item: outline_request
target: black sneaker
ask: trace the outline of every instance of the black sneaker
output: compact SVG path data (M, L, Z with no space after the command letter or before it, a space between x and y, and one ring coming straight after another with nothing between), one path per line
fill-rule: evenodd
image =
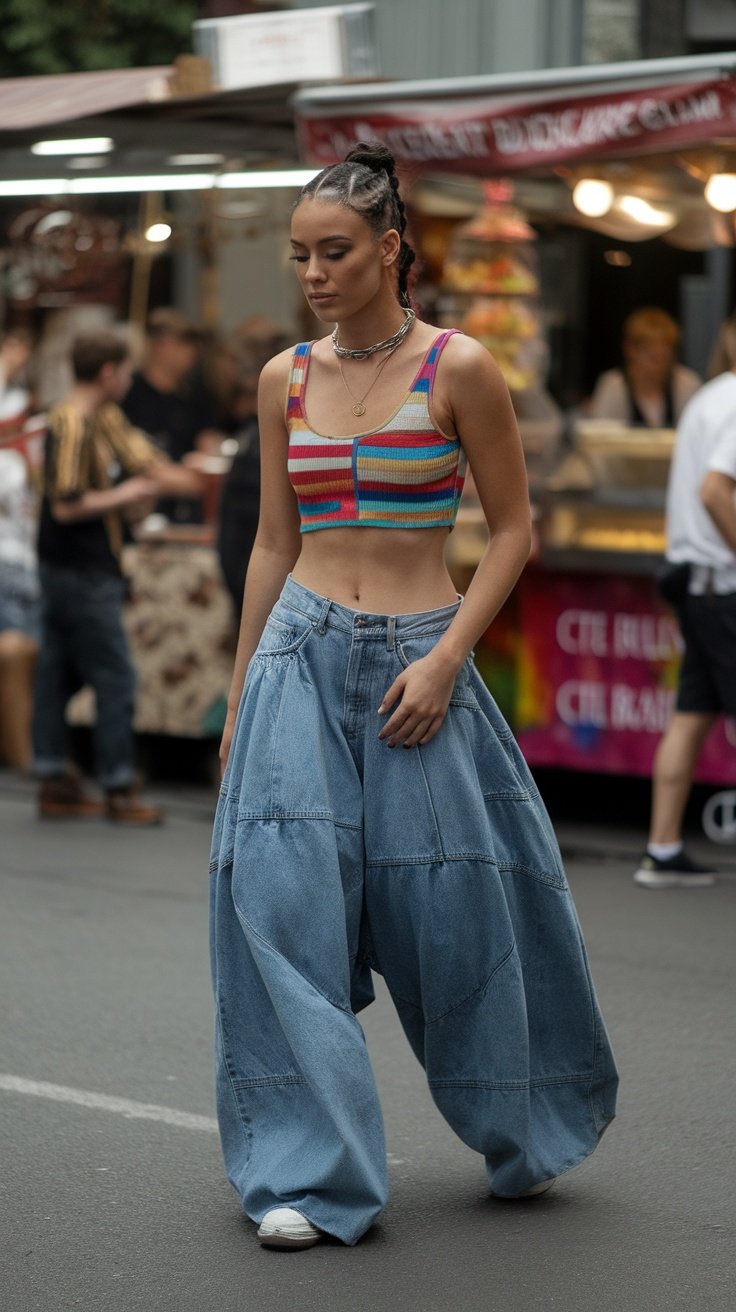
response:
M678 854L665 860L654 857L647 851L642 858L639 868L634 875L634 882L642 886L652 888L683 887L705 887L713 885L716 881L717 871L707 866L698 865L682 849Z

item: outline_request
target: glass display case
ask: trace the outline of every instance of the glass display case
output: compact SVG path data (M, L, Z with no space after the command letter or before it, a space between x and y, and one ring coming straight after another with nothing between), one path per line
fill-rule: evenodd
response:
M652 573L665 550L665 507L667 480L675 442L675 430L632 428L606 420L581 420L575 428L575 454L557 470L540 504L540 542L542 559L561 568L621 569L624 559L629 572ZM572 477L566 477L565 470L574 471Z
M471 220L458 226L452 236L445 258L437 307L440 327L457 327L483 345L498 363L511 393L533 488L545 477L553 463L563 428L562 414L545 389L548 355L542 317L534 231L518 208L509 203L510 189L504 184L495 184L486 187L486 203Z

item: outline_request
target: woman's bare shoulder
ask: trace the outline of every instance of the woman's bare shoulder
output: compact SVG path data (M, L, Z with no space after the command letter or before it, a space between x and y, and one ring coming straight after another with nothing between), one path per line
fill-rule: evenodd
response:
M261 379L267 382L274 380L281 380L289 375L297 346L292 346L274 355L264 366L261 373Z
M283 398L288 385L296 347L292 346L272 357L262 369L259 382L259 393L262 399L277 397Z
M470 382L477 382L480 377L484 378L490 383L505 386L499 366L488 349L472 337L457 331L448 339L442 353L439 364L440 375L451 385L455 383L462 386Z

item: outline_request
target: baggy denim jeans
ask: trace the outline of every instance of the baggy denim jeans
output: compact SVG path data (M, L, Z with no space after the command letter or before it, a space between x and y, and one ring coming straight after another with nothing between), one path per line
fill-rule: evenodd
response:
M592 984L581 934L549 819L513 736L469 658L459 674L442 729L425 747L391 749L379 737L378 705L401 669L429 652L458 608L395 616L364 614L334 603L287 579L249 668L215 821L211 865L211 959L216 1008L216 1083L218 1116L227 1173L249 1216L258 1223L273 1206L290 1206L348 1245L356 1242L384 1207L388 1194L382 1117L363 1034L355 1014L372 1000L371 969L382 974L440 1111L462 1140L483 1155L494 1194L511 1197L574 1166L591 1152L614 1114L617 1074Z

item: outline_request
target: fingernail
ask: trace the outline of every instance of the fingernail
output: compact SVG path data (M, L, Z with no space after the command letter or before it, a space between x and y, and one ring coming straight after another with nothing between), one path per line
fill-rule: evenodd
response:
M381 704L378 709L378 713L379 715L384 713L384 706L385 705Z

